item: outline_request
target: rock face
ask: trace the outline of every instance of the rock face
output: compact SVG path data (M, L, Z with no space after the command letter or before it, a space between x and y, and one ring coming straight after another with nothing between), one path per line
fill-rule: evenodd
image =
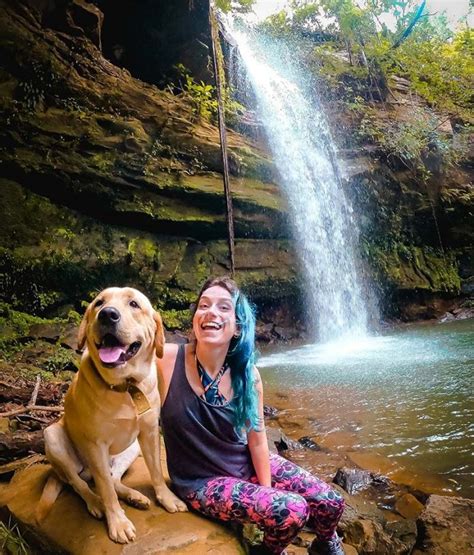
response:
M433 495L429 498L424 510L417 521L419 536L414 554L419 555L426 553L432 555L454 555L474 553L474 500L452 497Z
M77 555L108 554L112 555L125 554L129 555L169 553L203 555L208 553L215 554L243 555L244 551L234 534L228 529L211 521L190 513L170 514L163 509L153 504L149 511L142 511L127 506L124 510L137 528L137 538L135 542L124 545L115 544L108 537L105 523L90 516L82 500L73 492L67 489L62 492L48 515L39 527L34 521L34 511L42 490L49 469L48 465L34 465L28 469L16 474L0 500L3 516L8 513L17 521L27 540L40 549L42 553L68 553ZM150 485L148 472L144 464L143 459L139 458L134 464L124 482L153 499L153 490Z
M0 273L2 300L15 310L46 316L63 315L72 308L82 312L81 302L90 299L90 293L110 284L129 284L145 290L163 311L167 327L180 328L188 317L188 305L205 276L228 271L220 147L217 126L196 115L196 97L172 94L136 78L148 79L148 75L136 69L141 57L163 77L174 63L195 63L196 78L207 64L207 0L162 2L150 17L151 1L132 13L144 30L141 42L123 35L123 21L131 2L117 3L104 0L92 4L84 0L56 0L52 2L0 0L0 107L3 123L0 129L1 182ZM389 314L404 318L429 317L450 309L450 298L471 287L472 253L468 247L472 233L466 232L473 194L465 170L445 178L436 201L445 250L440 251L429 197L409 176L354 152L347 164L346 188L359 212L367 269L389 301L384 308ZM276 184L278 180L271 159L262 145L229 130L228 138L235 218L237 278L248 290L264 316L276 323L269 338L292 339L302 312L300 273L287 223L287 209ZM181 44L175 22L182 21L189 41ZM153 56L162 59L164 67L154 68Z
M210 275L228 272L226 234L218 127L195 116L190 98L177 97L132 77L128 71L115 66L103 57L85 22L97 13L84 2L59 2L50 4L2 1L0 23L2 61L0 108L6 121L0 132L1 158L2 225L0 235L0 270L3 300L18 311L51 315L60 307L80 307L81 301L89 298L90 292L112 284L130 284L144 290L160 308L164 309L167 327L181 327L189 315L188 307L203 280ZM228 139L233 182L237 275L259 305L287 298L298 303L299 287L297 266L287 230L285 206L272 179L274 169L266 153L256 145L229 130Z

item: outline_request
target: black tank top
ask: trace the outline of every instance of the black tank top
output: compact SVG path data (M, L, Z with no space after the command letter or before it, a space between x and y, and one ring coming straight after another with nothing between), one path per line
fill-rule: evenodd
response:
M178 351L174 369L166 399L161 411L161 421L166 451L168 468L173 488L182 499L205 484L209 479L221 476L232 477L247 480L255 473L252 463L245 435L239 435L233 425L234 406L232 402L219 406L211 405L197 395L192 388L187 378L185 370L185 345L180 345Z

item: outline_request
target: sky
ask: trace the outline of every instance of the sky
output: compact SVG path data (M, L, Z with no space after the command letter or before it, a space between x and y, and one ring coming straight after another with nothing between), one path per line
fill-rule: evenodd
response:
M441 13L445 11L449 21L453 27L454 27L459 18L465 16L469 10L469 0L427 0L427 6L426 11L429 13ZM259 19L262 19L273 13L279 11L289 3L288 0L255 0L254 11ZM474 17L472 14L469 19L470 26L474 26ZM389 20L385 22L389 25Z

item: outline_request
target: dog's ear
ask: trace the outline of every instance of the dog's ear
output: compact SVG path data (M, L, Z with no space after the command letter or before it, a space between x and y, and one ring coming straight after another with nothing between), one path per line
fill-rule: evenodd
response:
M86 310L80 325L78 335L78 350L82 350L84 348L87 336L87 327L88 323L89 315L91 311L92 303L90 303Z
M153 316L156 325L155 340L155 346L156 354L158 358L163 358L163 350L165 341L164 330L161 315L155 311Z

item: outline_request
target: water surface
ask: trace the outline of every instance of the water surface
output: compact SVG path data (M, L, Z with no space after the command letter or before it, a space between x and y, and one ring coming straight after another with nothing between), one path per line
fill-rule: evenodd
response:
M474 498L474 460L473 456L474 420L473 382L474 370L474 319L443 324L410 326L373 337L315 345L264 353L258 362L267 390L266 397L275 400L282 391L288 396L287 406L292 408L296 426L298 418L308 420L301 433L312 435L324 445L356 452L380 454L417 475L428 474L439 478L459 495ZM297 436L298 429L288 430Z

